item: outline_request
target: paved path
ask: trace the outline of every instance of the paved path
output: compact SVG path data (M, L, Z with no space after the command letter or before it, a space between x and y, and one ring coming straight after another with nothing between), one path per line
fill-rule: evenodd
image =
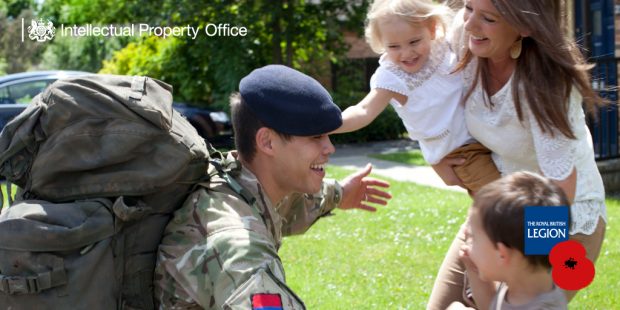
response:
M418 148L417 143L410 140L394 140L364 144L336 145L336 151L330 158L330 164L349 169L360 169L364 167L370 162L373 166L373 173L400 181L407 181L430 186L457 191L465 192L465 190L457 186L447 186L443 182L430 166L414 166L367 157L371 154L398 152L410 150Z

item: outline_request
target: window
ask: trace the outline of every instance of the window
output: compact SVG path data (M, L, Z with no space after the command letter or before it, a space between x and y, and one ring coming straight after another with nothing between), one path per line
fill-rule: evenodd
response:
M21 103L25 104L29 103L35 96L43 91L50 83L50 81L42 80L44 81L34 81L21 83L8 86L0 90L0 99L6 103Z
M8 88L6 87L2 88L0 88L0 104L12 103L12 99L9 97Z

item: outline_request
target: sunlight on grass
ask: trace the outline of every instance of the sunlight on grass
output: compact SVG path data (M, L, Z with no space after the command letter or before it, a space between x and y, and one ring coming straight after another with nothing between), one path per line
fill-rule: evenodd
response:
M405 182L390 181L392 185L390 191L394 197L387 207L382 207L375 214L361 211L334 211L335 215L322 219L304 235L285 238L280 254L286 270L287 282L304 301L308 309L424 309L438 269L449 245L465 217L466 211L471 201L466 194L427 187ZM620 202L608 201L609 224L601 256L596 266L597 274L593 284L577 296L570 306L575 309L613 309L620 303L620 298L615 293L620 285L620 268L617 264L620 259L620 242L615 238L620 232L614 224L619 215ZM329 166L329 176L341 179L351 171Z
M7 195L6 182L2 181L0 184L0 187L2 191L2 197L4 198L3 205L1 205L5 208L9 206L8 197ZM17 185L13 185L11 189L12 194L14 198L14 196L17 189ZM1 207L0 210L2 209Z
M411 150L413 151L401 152L390 153L384 154L371 154L367 156L378 159L397 162L411 165L422 166L427 166L429 165L424 159L422 154L420 150Z

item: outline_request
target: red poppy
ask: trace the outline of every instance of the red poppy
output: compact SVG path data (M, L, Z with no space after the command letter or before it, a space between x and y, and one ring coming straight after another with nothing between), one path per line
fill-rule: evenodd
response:
M565 290L579 290L584 288L592 282L595 275L595 270L594 265L586 256L586 251L582 244L574 240L568 240L556 244L552 249L549 255L549 260L552 266L552 276L556 285Z

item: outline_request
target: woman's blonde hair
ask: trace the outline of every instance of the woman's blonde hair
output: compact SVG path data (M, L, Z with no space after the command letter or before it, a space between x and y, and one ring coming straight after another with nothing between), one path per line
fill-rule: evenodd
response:
M386 19L400 18L405 21L413 25L418 25L422 23L428 22L436 28L434 30L437 35L444 35L449 24L450 24L453 13L451 9L445 5L436 3L430 0L375 0L372 4L367 15L365 31L366 40L374 52L381 54L385 51L382 40L379 24Z
M524 97L541 130L553 136L557 131L569 138L575 138L568 117L568 100L573 87L576 87L583 97L588 112L594 112L597 105L605 102L592 88L588 71L592 66L587 64L575 43L568 38L564 14L566 4L559 0L492 0L493 4L506 22L520 32L529 34L522 39L522 52L518 59L512 83L513 97L519 121L523 121L523 112L522 101ZM466 101L479 82L485 90L489 84L489 68L487 59L479 58L475 81L464 97ZM474 57L468 49L465 56L455 71L462 70ZM487 95L486 100L491 108L493 104ZM521 85L523 92L519 92Z

